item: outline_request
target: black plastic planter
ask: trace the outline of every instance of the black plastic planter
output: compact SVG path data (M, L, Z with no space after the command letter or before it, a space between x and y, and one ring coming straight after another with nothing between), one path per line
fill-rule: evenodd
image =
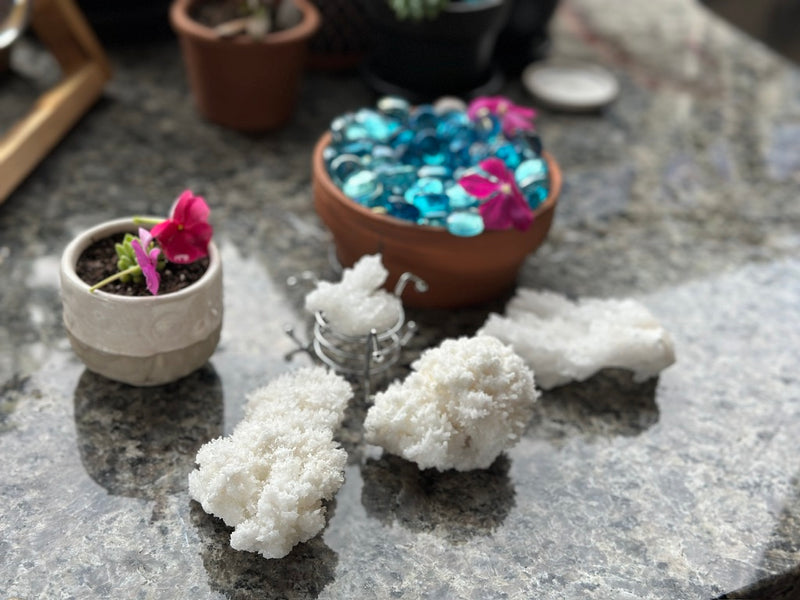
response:
M439 16L432 20L398 20L384 0L373 0L366 3L367 13L373 33L372 47L364 69L364 75L369 85L379 94L399 94L415 102L428 100L444 95L467 97L496 92L502 84L502 77L492 62L497 37L505 25L510 7L508 0L487 0L469 3L451 2Z
M506 25L499 36L495 51L495 60L507 74L517 76L525 66L534 61L545 57L549 49L549 39L548 30L549 24L558 4L558 0L511 0L511 11Z

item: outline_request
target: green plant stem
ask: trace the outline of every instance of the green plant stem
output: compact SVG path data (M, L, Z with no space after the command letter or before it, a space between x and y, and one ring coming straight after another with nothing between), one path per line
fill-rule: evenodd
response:
M141 217L134 216L132 219L133 223L139 225L139 224L146 225L156 225L164 221L164 219Z
M135 265L123 271L118 272L111 276L105 279L90 287L89 291L92 293L98 289L126 275L134 275L142 272L141 266Z

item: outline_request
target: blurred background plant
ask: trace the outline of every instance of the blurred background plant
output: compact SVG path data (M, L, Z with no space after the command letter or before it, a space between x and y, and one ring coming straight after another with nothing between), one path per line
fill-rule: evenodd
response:
M451 0L388 0L389 4L399 19L407 19L420 20L424 18L431 19L435 18Z

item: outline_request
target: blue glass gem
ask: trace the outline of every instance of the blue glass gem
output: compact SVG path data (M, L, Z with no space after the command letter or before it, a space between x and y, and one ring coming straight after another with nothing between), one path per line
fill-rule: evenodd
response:
M349 197L363 205L368 206L373 206L382 193L383 189L377 175L372 171L364 169L356 172L348 177L344 182L342 186L342 191Z
M485 159L491 156L491 149L488 144L481 142L474 142L469 148L470 164L476 164Z
M393 120L378 112L370 109L360 109L355 116L356 123L361 126L371 140L379 142L388 142L394 133L400 128L400 124L395 120Z
M396 150L388 145L380 144L382 145L375 145L372 150L372 157L377 160L391 160L392 162L396 162Z
M444 190L444 184L440 179L432 178L421 178L416 181L416 183L409 187L404 196L407 202L414 203L416 196L427 194L443 194Z
M398 148L408 146L413 140L415 136L415 132L410 129L401 129L394 135L390 141L390 145L394 148Z
M400 97L394 96L387 96L378 100L376 105L379 111L388 116L400 121L404 121L407 117L411 108L410 103L406 100Z
M416 223L421 216L420 210L415 206L406 202L401 198L393 197L388 201L388 214L394 217Z
M530 185L520 188L527 201L529 206L533 209L537 208L547 199L549 192L547 184L537 183L531 183Z
M446 166L438 165L425 165L420 167L417 172L417 176L421 179L431 178L444 179L450 178L452 175L452 170Z
M411 152L413 157L420 159L422 163L430 165L441 165L445 163L446 157L445 148L441 140L438 138L434 129L425 129L418 132L409 148L409 152Z
M334 179L339 183L343 182L356 172L362 169L361 161L358 156L350 154L339 154L330 164L329 172Z
M331 162L339 155L339 151L335 147L331 146L327 146L323 151L322 155L324 161L326 165L330 165Z
M460 184L454 184L446 189L446 193L449 199L449 203L451 210L462 210L478 205L478 199L468 194Z
M474 128L479 138L485 141L492 141L501 133L501 121L493 114L489 113L477 118L474 122Z
M433 227L444 228L446 225L446 217L443 215L437 215L439 216L421 217L417 222L418 224Z
M464 137L474 135L470 133L471 127L471 122L466 114L462 112L451 112L442 116L439 122L436 126L437 135L447 140L451 140L457 137Z
M344 141L344 132L346 127L353 117L352 113L347 113L335 118L331 123L330 128L333 143L339 143Z
M536 156L541 156L543 150L542 145L541 139L538 133L532 132L526 132L523 137L528 146L531 150Z
M525 160L516 167L514 175L516 181L521 188L529 186L531 184L546 181L548 177L547 164L543 159L539 158Z
M423 104L416 107L409 115L409 127L418 131L426 129L435 129L439 121L439 118L432 106L428 104Z
M352 141L361 140L369 136L368 132L364 126L356 120L356 116L352 113L348 113L333 120L331 124L331 131L333 140L337 143Z
M398 188L404 191L415 184L417 179L415 166L398 164L379 165L375 171L386 189L393 190Z
M445 218L449 210L449 199L447 195L443 193L426 193L424 194L417 194L414 198L413 203L419 210L424 218Z
M460 211L449 214L446 220L446 228L451 234L463 237L470 237L478 235L484 231L484 221L480 214L476 212L466 211Z
M471 159L470 150L472 143L465 140L455 139L450 141L448 149L449 151L449 158L448 163L451 167L456 168L471 164Z
M509 169L516 169L522 161L523 158L520 151L511 143L504 143L495 147L493 154L504 162Z
M466 103L458 97L452 96L443 96L436 100L433 105L434 110L441 115L457 112L466 113L468 107Z
M353 141L345 143L339 148L342 153L358 155L363 157L371 154L373 148L373 144L370 140L362 139L364 140Z

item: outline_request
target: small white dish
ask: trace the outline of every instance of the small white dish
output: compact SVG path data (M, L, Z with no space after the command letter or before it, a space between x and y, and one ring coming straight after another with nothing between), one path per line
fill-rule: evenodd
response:
M612 73L606 69L597 65L586 63L552 62L537 62L525 68L521 76L522 83L532 96L548 106L559 110L580 112L600 109L613 101L619 93L619 83Z

